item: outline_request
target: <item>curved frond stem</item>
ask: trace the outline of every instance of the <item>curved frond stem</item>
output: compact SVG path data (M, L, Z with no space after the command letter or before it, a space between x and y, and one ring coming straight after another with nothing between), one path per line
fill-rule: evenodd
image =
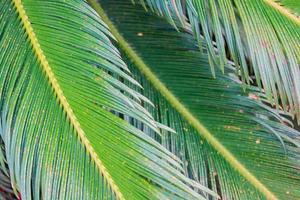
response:
M300 18L291 13L289 10L282 6L281 6L273 0L264 0L264 2L272 7L277 10L284 15L297 24L300 25Z
M58 100L62 106L68 117L70 121L77 133L80 139L85 147L91 158L95 163L99 170L99 171L104 177L115 193L116 197L120 200L125 199L120 191L119 187L117 186L100 159L99 158L94 149L85 135L85 134L71 107L62 90L49 64L45 55L42 50L29 19L23 6L21 0L13 0L15 6L18 12L29 39L35 52L37 57L40 62L43 69L42 69L45 73L56 95Z
M212 145L232 166L254 186L261 192L265 195L267 199L271 199L274 200L278 199L275 195L250 172L243 164L239 162L231 152L224 146L221 143L201 122L197 119L193 115L175 96L156 76L142 59L130 46L114 25L110 20L101 6L96 0L87 0L90 4L96 11L100 15L103 20L109 27L112 33L119 43L120 46L127 55L137 67L145 76L152 84L183 117Z

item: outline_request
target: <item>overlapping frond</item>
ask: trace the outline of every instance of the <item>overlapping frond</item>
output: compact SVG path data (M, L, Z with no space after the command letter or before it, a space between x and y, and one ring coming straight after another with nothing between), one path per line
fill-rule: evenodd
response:
M4 147L2 139L0 137L0 199L3 200L9 199L11 200L16 199L16 197L12 188L9 175L7 169L7 163L5 158Z
M76 0L23 0L0 0L0 133L5 149L5 156L13 189L24 199L126 199L163 199L167 197L174 199L201 199L200 195L190 188L206 189L200 185L192 182L183 175L181 161L151 138L125 121L115 116L112 112L122 113L133 118L157 133L159 127L150 114L142 107L141 102L147 99L118 80L125 80L138 87L139 85L130 75L127 67L120 57L118 50L110 42L111 34L106 26L95 12L84 1Z
M248 93L244 93L236 76L230 76L234 71L228 62L224 63L225 75L216 70L217 79L210 78L209 58L206 52L200 55L193 36L187 33L179 33L161 19L143 11L140 7L131 6L130 1L118 0L101 0L99 2L112 22L106 21L123 50L124 57L128 57L128 63L136 78L141 81L144 94L157 105L156 108L149 108L156 119L174 129L178 134L165 133L160 142L183 160L186 174L198 182L207 186L219 194L222 199L241 199L245 200L264 199L300 199L299 132L285 125L286 121L272 109L260 102L258 98L260 93L256 87L249 87ZM155 138L155 134L150 130L141 126L137 123L137 127L149 132L151 136ZM100 9L100 15L105 15ZM200 47L205 50L207 46ZM212 199L208 195L206 199Z
M9 176L8 178L0 168L0 199L3 200L15 200L17 199L11 187Z
M7 176L6 171L5 173L1 167L0 170L0 199L3 200L12 200L17 199L11 186L10 177Z
M137 1L147 5L153 10L159 14L165 16L173 25L175 20L179 19L184 22L187 18L199 43L203 42L202 38L204 37L206 42L212 71L215 75L215 66L219 66L223 71L227 59L234 61L237 71L243 82L249 83L253 80L266 94L270 103L278 108L290 113L298 118L298 122L300 122L300 72L299 68L300 58L300 19L291 14L284 9L280 9L279 4L272 0L196 0L187 0L183 1L179 0L143 0ZM294 5L295 1L286 1L285 4Z

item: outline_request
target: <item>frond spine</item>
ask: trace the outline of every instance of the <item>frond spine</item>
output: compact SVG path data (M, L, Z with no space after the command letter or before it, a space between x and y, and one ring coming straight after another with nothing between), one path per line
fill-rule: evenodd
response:
M264 2L272 7L278 11L282 14L284 15L292 21L298 25L300 25L300 18L293 14L287 9L283 6L280 5L273 0L264 0Z

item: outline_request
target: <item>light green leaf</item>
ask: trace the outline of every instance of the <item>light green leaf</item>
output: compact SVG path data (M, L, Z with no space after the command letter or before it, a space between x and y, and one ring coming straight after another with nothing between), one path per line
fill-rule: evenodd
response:
M128 64L134 73L136 78L141 80L145 95L157 106L151 110L156 119L174 129L178 133L174 134L165 133L161 143L179 156L184 162L186 174L198 182L206 185L217 193L224 199L239 199L243 200L266 199L300 199L299 146L299 132L285 125L285 119L276 113L276 111L263 104L259 99L262 94L254 87L249 87L248 93L244 93L236 76L228 76L234 72L233 67L230 63L226 62L223 74L216 70L217 79L211 79L207 52L200 55L193 36L187 33L177 32L169 25L157 17L143 11L139 5L131 6L130 1L118 0L102 0L97 3L91 0L92 5L109 26L128 60ZM154 132L145 128L153 138L157 138ZM205 51L208 47L204 46L200 47ZM140 127L138 122L136 126Z
M128 68L121 58L118 51L110 41L112 37L106 25L85 1L75 0L12 0L0 0L0 9L0 134L5 146L5 155L13 188L24 199L44 199L145 199L201 199L201 195L191 189L204 187L191 181L182 174L183 169L180 160L151 138L125 121L116 116L112 112L121 113L138 121L155 132L159 132L157 124L146 110L138 103L147 98L123 84L121 79L139 88L138 83L130 76Z

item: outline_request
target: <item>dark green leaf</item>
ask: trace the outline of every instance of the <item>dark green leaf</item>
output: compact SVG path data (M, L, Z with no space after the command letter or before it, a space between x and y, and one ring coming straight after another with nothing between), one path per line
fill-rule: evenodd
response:
M126 65L121 59L118 50L110 43L111 34L101 19L84 1L76 0L23 0L0 0L0 121L0 134L5 146L5 155L13 188L20 193L21 199L56 199L164 199L168 197L174 199L201 199L201 196L191 189L191 182L181 172L183 171L180 160L148 136L125 121L110 112L122 113L139 121L152 130L158 132L158 127L152 117L139 103L144 97L136 91L127 88L127 92L123 93L125 85L117 79L123 79L134 85L139 85L130 75ZM193 188L202 186L193 183ZM135 94L135 99L130 97Z
M235 75L231 76L234 71L230 63L225 63L225 75L216 70L217 79L211 79L207 52L200 55L193 36L187 33L181 33L174 31L172 27L159 18L146 13L138 6L132 6L129 1L119 0L101 0L100 3L109 17L113 24L109 22L104 13L96 5L96 8L110 27L119 44L123 50L124 56L128 56L128 62L137 79L140 79L144 88L144 94L153 101L156 107L152 112L156 119L174 129L178 134L164 133L161 143L179 156L184 162L186 174L198 182L204 184L214 190L224 199L240 199L244 200L261 199L300 199L299 132L285 125L286 121L274 110L263 104L257 88L249 86L248 93L244 94L240 84ZM154 132L146 128L152 137L156 138ZM207 46L202 46L205 52ZM208 195L206 199L212 199Z

